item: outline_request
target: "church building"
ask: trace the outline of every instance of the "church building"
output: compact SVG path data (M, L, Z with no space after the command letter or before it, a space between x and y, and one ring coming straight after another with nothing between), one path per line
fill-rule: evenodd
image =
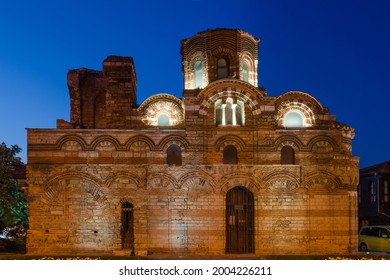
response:
M28 129L28 161L27 172L29 215L29 228L27 236L27 254L133 253L140 255L157 253L221 255L226 254L286 255L291 254L344 254L357 252L357 186L359 178L359 158L352 155L353 128L337 121L334 115L313 96L302 91L288 91L277 96L268 96L265 88L258 87L258 47L260 40L241 30L231 29L206 30L181 41L182 73L184 77L183 93L180 99L168 93L159 93L151 96L139 105L137 101L137 79L134 62L131 57L108 56L103 62L102 71L82 68L69 71L67 77L70 99L70 121L58 120L55 129Z

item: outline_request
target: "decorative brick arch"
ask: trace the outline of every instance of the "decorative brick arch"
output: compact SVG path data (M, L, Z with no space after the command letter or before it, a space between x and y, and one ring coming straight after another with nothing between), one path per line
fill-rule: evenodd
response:
M130 196L126 195L127 196L121 197L121 198L118 202L116 206L116 209L119 211L121 211L121 208L124 202L125 204L126 202L132 204L134 207L135 203L134 199Z
M221 137L216 141L215 146L216 151L220 151L224 149L227 146L231 145L235 147L239 151L246 151L247 149L246 143L243 140L243 139L238 136L234 135L227 135Z
M208 173L204 172L191 172L184 175L178 179L178 184L180 188L185 190L188 192L196 191L197 193L206 194L211 193L214 191L215 187L215 182L213 178Z
M174 144L178 146L183 150L187 149L189 147L189 143L188 140L181 136L174 135L170 135L163 138L158 145L156 149L157 150L162 150L166 151L166 150L169 146L170 145Z
M99 145L105 145L105 143L103 142L111 143L115 149L117 151L122 150L122 146L118 140L118 139L109 135L101 135L103 136L99 136L92 140L90 147L91 150L96 150Z
M156 145L152 139L146 136L138 135L140 136L136 136L132 137L126 141L125 145L124 143L125 150L130 150L131 146L136 143L138 142L142 142L146 144L149 148L149 150L153 150L156 149Z
M165 172L156 172L149 174L147 178L147 188L155 189L155 190L166 193L167 192L172 191L179 188L177 181L174 177L169 174Z
M322 113L326 111L318 101L318 100L306 93L299 91L291 91L283 94L278 97L275 102L277 114L276 115L276 122L279 127L284 127L284 118L288 112L295 112L299 113L302 117L304 122L303 127L312 127L316 125L317 114Z
M238 65L237 56L236 52L233 50L229 48L224 48L219 46L219 47L212 50L212 55L210 56L214 58L214 61L211 62L214 63L215 67L214 69L217 69L217 64L219 59L222 58L227 58L229 61L229 71L231 76L232 65L234 68L234 65Z
M302 184L303 187L309 191L314 188L318 186L322 186L323 190L329 192L342 186L342 184L339 178L333 174L323 171L317 171L319 172L314 172L307 175L306 175L304 180Z
M303 126L306 127L311 127L315 125L315 116L313 112L306 104L295 101L290 100L280 104L277 109L277 114L276 118L277 124L280 127L286 126L284 124L284 119L287 114L288 113L292 112L296 112L300 114L302 116L303 120Z
M290 135L286 136L282 136L278 138L275 140L273 145L276 151L281 151L281 149L285 146L291 146L294 150L299 151L305 150L304 149L304 145L298 137Z
M276 99L275 103L278 107L282 102L285 102L289 100L294 100L298 102L299 103L304 103L312 109L314 113L324 112L327 111L316 98L309 94L301 91L290 91L281 95Z
M90 175L84 173L72 172L68 172L55 175L47 180L44 184L44 192L42 196L42 201L47 204L51 204L55 200L59 193L60 193L66 189L66 187L62 181L69 178L72 179L76 179L80 181L81 188L87 193L91 195L94 200L102 207L106 206L108 204L108 200L106 196L101 188L102 182L94 177Z
M166 114L173 123L168 126L173 126L175 127L184 125L184 109L182 100L179 99L172 95L164 93L160 93L162 94L157 94L150 97L143 102L138 109L138 111L142 116L142 121L148 126L158 126L158 118L160 113Z
M51 180L51 181L44 184L44 192L41 198L41 201L46 204L50 204L56 200L59 193L61 193L65 188L65 186L63 186L61 180L60 180L58 178Z
M57 141L54 145L53 149L56 149L61 150L66 143L71 142L75 142L79 144L82 151L83 150L87 150L89 145L86 142L83 138L77 135L65 135L57 140Z
M244 187L251 191L255 196L259 193L261 182L257 177L253 176L253 174L241 173L233 173L233 174L226 176L222 182L221 187L221 192L224 196L231 189L240 186Z
M229 79L227 80L218 80L210 84L199 93L197 97L200 102L199 115L201 116L205 116L210 113L209 110L215 103L218 99L230 97L241 101L249 106L254 116L259 115L261 112L259 101L264 95L259 89L254 87L248 83L240 80Z
M285 171L279 170L281 171L276 171L263 178L264 182L264 188L268 191L274 193L291 193L296 192L296 190L300 187L300 183L298 178L293 174Z
M104 193L99 186L90 181L81 181L81 184L86 192L90 194L96 202L99 202L103 204L109 203Z
M116 179L123 178L125 178L132 182L133 184L137 186L137 189L143 188L145 187L145 183L139 177L136 173L128 172L116 172L113 174L109 174L111 175L107 177L104 182L107 187L110 188L111 188Z
M318 135L320 136L316 136L309 140L307 147L309 151L313 151L314 146L320 142L327 142L334 152L336 152L340 150L340 148L338 144L332 137L325 135Z

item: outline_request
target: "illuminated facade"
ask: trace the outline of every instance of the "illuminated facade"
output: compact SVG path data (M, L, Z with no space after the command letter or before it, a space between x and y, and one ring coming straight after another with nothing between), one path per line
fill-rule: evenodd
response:
M267 254L322 254L355 252L357 248L357 209L358 159L352 155L353 128L336 121L334 116L311 95L298 91L290 91L277 96L267 96L264 88L258 87L258 40L242 30L216 29L202 32L181 42L182 68L184 79L184 87L182 99L166 93L153 95L137 106L136 94L137 80L132 57L109 56L103 63L103 72L83 68L69 71L67 78L71 102L71 121L57 120L57 129L28 129L28 173L30 224L27 246L28 253L130 252L138 254L157 252L207 254L242 253Z

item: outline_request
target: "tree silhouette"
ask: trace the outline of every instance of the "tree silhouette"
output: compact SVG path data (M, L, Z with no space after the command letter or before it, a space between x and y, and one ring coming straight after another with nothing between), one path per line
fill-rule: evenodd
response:
M0 231L2 231L6 228L19 227L25 228L28 224L26 195L22 191L17 180L13 178L13 171L22 163L14 156L21 151L21 148L16 145L12 145L9 149L5 143L1 143L0 146Z

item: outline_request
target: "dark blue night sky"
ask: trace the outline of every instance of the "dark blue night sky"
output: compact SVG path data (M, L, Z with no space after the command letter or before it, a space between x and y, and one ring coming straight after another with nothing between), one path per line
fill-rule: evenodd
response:
M389 140L390 68L390 1L384 0L331 0L327 1L299 0L251 0L229 1L177 0L156 1L106 0L82 1L78 0L58 1L3 1L0 5L0 140L8 145L17 144L23 148L22 157L26 163L26 128L55 128L57 119L69 120L69 98L66 80L67 70L84 67L98 70L102 70L102 61L109 55L133 56L138 79L138 104L155 93L170 93L180 98L184 84L181 71L180 41L206 29L225 28L239 28L260 39L259 56L259 84L267 89L268 95L275 96L291 90L301 90L314 96L335 115L338 121L354 127L356 134L353 144L353 153L361 158L361 167L390 160Z

